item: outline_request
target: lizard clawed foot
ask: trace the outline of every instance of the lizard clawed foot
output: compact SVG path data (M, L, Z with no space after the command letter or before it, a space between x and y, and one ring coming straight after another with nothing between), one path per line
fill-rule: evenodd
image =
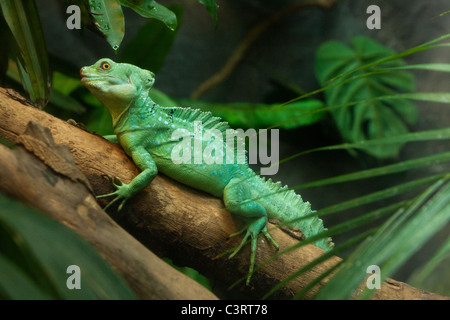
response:
M267 226L265 226L262 231L262 232L264 235L272 244L276 249L277 250L279 250L279 246L276 241L272 238L267 229Z
M247 276L246 285L249 285L250 280L253 273L254 268L258 236L261 231L267 239L274 245L277 250L279 249L279 245L275 241L270 235L267 230L267 225L266 227L264 219L264 224L261 229L261 220L256 220L249 224L239 231L231 235L228 237L232 237L240 234L247 229L247 231L244 237L241 242L238 246L228 258L229 259L235 256L246 243L249 237L251 237L251 251L249 271Z
M230 238L237 236L241 234L246 230L247 230L248 226L247 225L242 228L242 229L235 233L229 235L229 239Z
M113 204L118 201L122 200L118 208L119 212L123 207L127 199L131 197L130 189L128 185L122 182L118 176L114 178L110 175L108 175L108 177L112 184L117 190L114 192L108 194L100 195L96 196L96 198L102 198L112 196L116 196L111 202L107 204L104 208L105 211ZM115 183L114 180L118 180L118 184Z

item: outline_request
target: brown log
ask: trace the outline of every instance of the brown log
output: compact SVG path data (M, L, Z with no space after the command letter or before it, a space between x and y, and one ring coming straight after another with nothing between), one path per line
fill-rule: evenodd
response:
M222 253L235 247L240 242L240 237L228 238L229 234L236 232L239 228L241 222L233 220L231 216L223 207L222 201L206 194L187 187L159 174L149 187L129 201L119 214L115 214L115 218L134 236L147 246L159 254L172 258L177 264L191 266L210 278L229 284L245 276L249 262L249 250L248 245L231 260L225 256L217 257ZM104 194L113 190L105 175L119 176L123 182L128 183L136 176L138 170L120 147L46 113L25 105L11 96L17 95L0 88L0 137L17 144L19 134L23 133L27 123L31 120L49 128L54 136L56 143L69 146L76 164L88 179L94 191L98 194ZM243 291L246 295L258 298L295 271L323 254L323 250L311 245L307 245L287 254L283 255L256 272L252 278L250 287L241 282L235 289ZM378 299L440 299L447 298L436 294L427 292L393 280L388 280L373 298ZM290 298L312 280L326 270L341 260L337 257L333 257L288 283L271 298L283 299ZM261 237L258 242L257 263L264 261L275 253L274 248ZM282 249L292 246L298 241L280 230L276 229L270 232ZM310 298L326 280L325 279L305 297ZM274 229L271 224L268 229ZM101 203L106 204L108 199Z

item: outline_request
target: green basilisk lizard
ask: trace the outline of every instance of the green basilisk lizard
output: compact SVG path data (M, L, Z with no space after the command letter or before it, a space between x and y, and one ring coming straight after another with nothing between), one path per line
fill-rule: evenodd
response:
M221 163L177 163L173 161L172 153L179 140L173 137L174 130L181 130L191 136L195 129L194 122L201 122L203 131L213 129L224 134L229 128L227 123L209 113L195 109L175 107L171 108L159 106L150 98L149 93L155 81L154 73L129 64L119 63L103 58L91 66L83 67L80 72L82 77L81 81L90 91L109 111L112 117L115 135L104 137L113 142L118 143L142 171L127 185L117 178L118 183L113 183L117 191L99 197L116 196L105 208L116 202L120 202L119 211L125 202L150 184L159 171L180 182L223 199L226 207L231 213L245 220L245 228L236 234L247 231L240 244L229 257L234 256L250 237L251 241L251 252L249 272L247 279L247 285L254 268L258 234L262 233L277 248L279 247L267 231L268 218L276 219L292 227L297 227L307 238L326 230L321 219L314 215L309 202L304 202L300 196L286 187L261 177L248 167L247 163L230 162L226 152L220 151L223 156ZM326 237L316 241L315 245L325 250L332 249L333 243ZM205 139L201 141L203 149L207 148L213 141ZM306 215L310 217L294 221Z

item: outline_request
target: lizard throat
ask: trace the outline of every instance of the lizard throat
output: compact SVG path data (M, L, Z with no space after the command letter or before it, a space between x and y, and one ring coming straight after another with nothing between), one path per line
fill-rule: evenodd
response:
M130 108L130 105L133 103L130 103L127 107L123 108L119 108L121 109L118 111L114 109L110 108L108 108L109 111L111 115L113 124L113 128L115 128L122 117Z

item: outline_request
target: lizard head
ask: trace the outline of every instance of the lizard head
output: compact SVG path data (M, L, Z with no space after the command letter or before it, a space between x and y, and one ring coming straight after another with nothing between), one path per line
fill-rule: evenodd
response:
M118 63L106 58L98 60L94 65L82 67L80 71L82 84L87 87L92 94L109 109L114 121L117 121L120 116L137 98L147 94L153 85L155 80L154 74L149 71L141 69L133 65L124 63Z

